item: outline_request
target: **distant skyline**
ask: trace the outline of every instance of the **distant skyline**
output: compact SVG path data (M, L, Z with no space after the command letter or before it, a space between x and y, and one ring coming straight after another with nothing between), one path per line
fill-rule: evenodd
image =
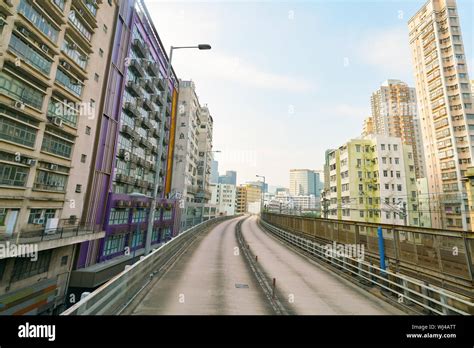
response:
M172 45L190 45L209 42L213 47L210 51L187 50L177 51L173 59L173 67L180 78L194 81L202 105L207 104L214 119L214 149L223 151L214 158L219 161L219 171L234 170L238 172L238 183L255 180L255 174L265 175L269 185L289 187L289 168L305 168L322 170L324 161L324 152L360 135L364 118L370 114L370 95L386 79L399 79L414 87L409 47L407 22L426 1L422 0L380 1L375 0L317 1L284 2L280 1L178 1L146 0L147 5L165 47ZM471 80L474 63L473 42L474 3L470 0L457 0L464 43Z

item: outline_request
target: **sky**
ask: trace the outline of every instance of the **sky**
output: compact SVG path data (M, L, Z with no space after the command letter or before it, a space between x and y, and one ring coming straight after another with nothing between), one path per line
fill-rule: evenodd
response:
M407 22L426 1L422 0L360 0L254 1L239 1L145 0L164 47L193 45L207 42L213 46L211 51L178 50L173 53L173 68L182 80L194 80L201 105L207 104L214 120L213 148L222 152L215 155L221 175L227 170L237 170L237 182L256 181L256 174L265 175L269 185L289 187L289 168L323 169L325 150L338 147L348 140L360 136L364 118L370 115L370 96L386 79L400 79L414 86L408 38ZM474 79L474 0L457 0L470 77Z

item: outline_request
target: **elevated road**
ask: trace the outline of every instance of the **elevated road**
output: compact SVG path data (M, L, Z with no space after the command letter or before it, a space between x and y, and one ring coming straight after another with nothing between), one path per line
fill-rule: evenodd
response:
M168 271L156 282L131 312L136 315L197 315L201 314L210 315L271 315L276 313L240 249L236 236L236 226L240 218L223 222L198 236L196 240ZM339 277L289 248L260 229L255 216L245 220L242 225L242 235L254 254L258 255L259 268L266 275L267 279L277 278L277 296L288 314L343 314L347 315L356 314L404 314L399 310Z

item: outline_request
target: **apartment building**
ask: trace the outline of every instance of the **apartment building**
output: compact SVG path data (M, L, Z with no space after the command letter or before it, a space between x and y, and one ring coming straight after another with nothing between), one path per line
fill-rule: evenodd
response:
M241 185L237 187L236 196L236 213L247 213L259 214L262 202L262 192L261 185L248 183L247 184Z
M209 113L207 106L201 106L194 81L180 81L179 90L178 113L176 125L174 155L172 187L171 194L181 198L181 229L183 230L203 221L216 216L218 209L216 205L210 203L211 199L210 184L212 180L213 153L212 148L213 119Z
M246 199L247 199L246 191L246 187L241 185L236 187L236 205L235 203L236 209L236 214L242 214L247 212L247 203Z
M353 139L329 153L330 181L329 205L326 214L330 219L348 220L402 225L407 224L417 226L419 221L414 155L411 146L403 144L400 138L377 135L373 135L365 138Z
M310 195L312 194L318 196L320 195L320 189L322 188L322 184L320 180L320 174L318 171L307 169L290 169L290 184L289 188L291 196L302 195Z
M425 152L428 189L431 195L430 204L432 227L459 230L470 230L470 220L467 212L468 204L462 179L468 167L472 165L474 126L474 113L470 86L459 18L455 0L430 0L409 20L408 25L417 96Z
M235 215L236 211L236 186L229 184L210 184L211 194L211 198L210 203L216 205L219 213L219 215Z
M198 162L197 179L198 191L196 197L196 201L204 204L209 202L211 197L210 186L211 163L213 159L213 146L212 142L213 138L213 119L210 113L207 105L201 107L199 115L200 123L198 137Z
M105 2L85 0L71 1L62 0L46 1L12 0L0 2L1 53L0 58L0 241L6 247L12 244L26 244L38 248L38 258L35 262L25 257L0 257L0 314L39 314L58 313L64 309L67 286L75 252L81 242L102 238L104 234L100 226L82 219L86 191L93 152L91 145L97 126L97 110L105 80L105 74L117 8L116 1Z
M382 83L382 84L377 90L372 93L371 100L371 105L373 124L373 133L378 134L382 134L393 137L400 137L403 143L412 146L414 154L415 163L415 167L417 178L424 177L425 173L423 150L420 139L416 139L419 134L419 124L417 120L416 94L414 88L410 87L405 83L399 80L390 79Z
M179 89L178 114L175 147L175 158L173 167L172 192L177 194L186 202L193 202L197 201L196 196L199 189L197 181L199 156L198 147L198 138L201 122L199 117L201 108L195 85L193 81L180 81Z
M87 209L84 213L85 220L100 224L107 234L102 239L83 243L77 253L77 261L71 276L70 291L78 296L82 293L96 288L124 269L125 265L135 261L146 252L179 232L177 200L167 198L169 182L171 178L170 166L172 143L170 132L174 128L178 85L174 71L167 80L166 71L168 58L143 1L121 1L116 23L113 29L113 48L107 68L107 85L103 92L103 102L100 108L99 125L93 144L95 152L87 197ZM154 213L152 210L156 184L157 190ZM149 217L153 212L153 223L149 226Z
M365 118L363 122L363 128L361 136L364 137L375 133L374 118L371 116L369 116Z

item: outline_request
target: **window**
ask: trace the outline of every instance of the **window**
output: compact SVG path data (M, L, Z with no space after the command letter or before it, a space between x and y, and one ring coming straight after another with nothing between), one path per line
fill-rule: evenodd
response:
M37 109L41 109L42 107L44 97L43 93L20 80L5 74L6 73L0 73L0 93L3 93L28 105Z
M71 156L73 143L71 142L48 133L45 133L43 139L42 147L41 150L47 152L55 154L66 158L70 158Z
M398 151L398 145L396 144L393 145L393 150L396 151Z
M386 177L388 177L388 171L386 170L383 171L383 176Z
M22 58L28 63L45 74L49 75L52 63L51 61L45 58L41 55L33 48L31 44L26 42L21 39L13 32L9 45L9 49L13 51Z
M22 167L18 167L10 164L0 163L0 185L14 186L19 187L25 187L29 171L29 168Z
M99 76L96 72L94 75L94 79L97 83L99 80Z
M396 171L396 176L397 178L401 178L401 172L400 171Z
M402 191L402 185L401 184L397 184L397 191Z
M88 155L82 154L81 155L81 162L84 163L86 162L87 156Z
M86 126L85 130L85 134L88 135L92 134L91 133L91 127L87 126Z
M76 187L75 192L77 193L81 193L82 189L82 185L81 184L77 184Z
M103 29L104 33L107 33L108 29L106 25L104 23Z
M138 222L142 222L146 220L146 211L143 209L138 209L134 211L132 221L134 223Z
M77 120L79 111L70 105L74 105L74 103L64 99L64 101L58 101L54 99L50 99L48 106L48 115L47 113L48 118L53 118L57 117L62 118L63 122L73 127L77 127Z
M104 52L103 49L99 49L99 56L102 57L103 57Z
M382 157L382 163L385 164L386 164L386 157Z
M110 235L106 240L104 247L103 255L105 256L122 251L124 247L124 245L125 235L121 234L117 234L119 235Z
M385 185L385 189L389 190L387 189L389 189L389 185L387 182Z
M360 152L361 150L361 146L360 145L356 145L356 152Z
M364 216L364 211L361 210L360 212L359 210L360 216L361 217L363 218Z
M395 157L395 164L399 164L399 158Z
M36 179L34 185L34 189L47 190L64 192L67 180L67 176L51 172L40 170L37 171Z
M28 278L48 271L51 258L52 250L48 250L44 251L40 251L38 254L38 259L35 261L33 261L29 258L23 258L21 257L15 258L15 262L13 268L11 279L12 283L13 282Z
M65 256L62 256L60 263L61 266L63 266L67 265L68 259L68 255L63 255Z
M58 38L58 30L53 27L50 23L47 18L42 15L35 9L25 0L22 0L18 8L18 12L23 14L33 25L50 39L54 42L56 42Z
M117 209L113 208L110 212L109 219L109 225L113 225L126 224L128 223L129 213L129 209Z
M381 144L381 150L385 150L385 144Z

